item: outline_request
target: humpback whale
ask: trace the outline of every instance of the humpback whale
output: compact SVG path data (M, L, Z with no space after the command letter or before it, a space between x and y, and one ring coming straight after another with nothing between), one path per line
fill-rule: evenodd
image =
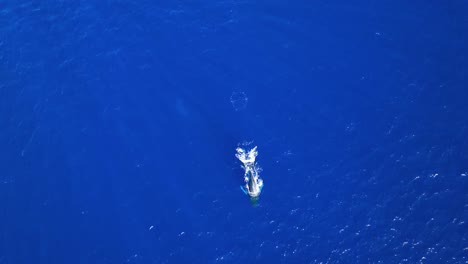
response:
M258 199L263 187L263 181L260 177L258 171L259 173L259 169L255 161L257 154L258 156L257 147L256 147L247 152L239 146L236 150L237 152L236 156L243 164L243 168L245 171L244 176L245 186L241 186L242 191L246 194L253 198Z

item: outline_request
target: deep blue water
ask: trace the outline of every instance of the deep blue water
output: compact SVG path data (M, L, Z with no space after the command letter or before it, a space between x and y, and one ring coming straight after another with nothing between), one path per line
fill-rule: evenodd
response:
M468 259L468 2L463 0L435 1L323 1L97 1L0 1L0 264L47 263L343 263L465 263ZM252 141L259 149L258 161L265 186L257 206L253 206L239 188L243 181L243 172L234 155L238 144Z

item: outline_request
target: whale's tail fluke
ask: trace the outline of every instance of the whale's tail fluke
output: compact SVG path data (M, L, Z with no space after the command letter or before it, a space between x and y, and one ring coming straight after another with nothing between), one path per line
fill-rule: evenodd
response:
M258 156L257 148L256 146L247 152L243 149L239 147L235 150L237 151L236 157L242 162L245 167L254 165L257 154Z

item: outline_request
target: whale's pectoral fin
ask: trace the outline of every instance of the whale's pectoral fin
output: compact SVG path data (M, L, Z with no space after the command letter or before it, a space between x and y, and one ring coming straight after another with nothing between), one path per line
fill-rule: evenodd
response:
M243 192L247 195L248 195L248 191L246 190L244 186L241 185L240 187Z

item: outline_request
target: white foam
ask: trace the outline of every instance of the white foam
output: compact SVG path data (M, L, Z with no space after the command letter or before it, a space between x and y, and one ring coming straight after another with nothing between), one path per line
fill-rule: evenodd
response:
M232 105L235 110L236 111L240 111L246 108L247 107L248 99L248 98L244 92L240 91L236 91L232 93L230 99Z

